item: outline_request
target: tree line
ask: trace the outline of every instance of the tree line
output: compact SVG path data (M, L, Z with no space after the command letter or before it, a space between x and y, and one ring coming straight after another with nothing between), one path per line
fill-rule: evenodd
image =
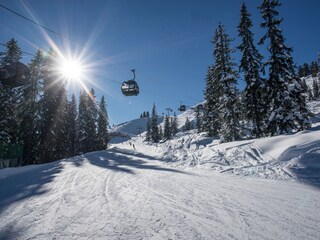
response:
M23 160L23 164L45 163L91 151L106 149L109 141L108 132L108 116L106 108L106 103L103 95L99 103L97 103L94 89L87 91L81 90L80 92L78 105L74 93L69 101L65 82L56 72L57 54L52 50L45 54L42 51L38 50L28 65L30 73L27 78L27 82L22 86L15 89L0 83L0 145L22 144L24 149ZM1 53L0 65L2 66L21 61L22 52L16 40L12 39L5 45L5 51Z
M237 48L242 53L239 70L231 55L235 51L231 46L232 40L225 31L225 27L220 22L215 32L212 42L214 46L213 55L214 63L207 68L206 85L204 93L206 102L204 108L202 122L197 124L198 130L207 132L209 136L220 136L221 142L227 142L237 140L247 135L254 137L272 136L293 131L299 131L310 127L310 113L306 105L306 96L301 79L297 76L294 62L291 54L293 49L286 45L284 36L280 26L282 19L278 17L279 13L277 9L281 4L276 0L264 0L258 8L264 21L259 25L267 31L257 44L266 45L270 56L266 59L259 53L254 41L254 35L251 29L253 25L245 3L242 4L240 12L240 22L237 28L241 43ZM246 84L245 89L241 93L237 88L237 80L242 73ZM267 68L268 75L264 74Z

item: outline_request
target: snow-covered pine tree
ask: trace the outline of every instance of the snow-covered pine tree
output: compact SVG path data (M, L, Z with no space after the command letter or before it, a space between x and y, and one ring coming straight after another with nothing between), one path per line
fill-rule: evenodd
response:
M319 71L319 67L316 61L312 61L310 65L310 70L312 77L317 77Z
M219 99L221 98L222 94L222 87L219 76L215 70L217 70L213 67L209 65L208 70L206 77L206 85L204 93L206 102L204 106L204 130L207 132L208 136L212 137L217 135L221 128L221 125L219 119Z
M261 39L259 44L263 44L267 39L271 40L268 49L270 53L270 57L266 64L269 66L268 95L269 114L268 127L268 132L272 135L280 134L291 131L293 129L304 129L308 124L304 124L308 122L308 114L306 106L301 85L297 79L295 79L294 63L291 55L292 49L286 46L284 37L279 26L282 20L276 18L279 14L276 8L280 6L280 3L276 0L264 0L259 9L265 22L261 23L261 28L266 28L267 32Z
M160 125L159 127L158 125L159 131L159 140L163 139L164 135L163 127Z
M95 93L93 87L87 95L87 113L88 115L86 128L87 136L85 140L86 146L86 152L94 151L97 150L97 122L98 110Z
M176 113L174 112L172 119L171 117L170 127L172 136L176 135L179 131L178 126L178 121Z
M1 65L3 66L14 62L18 62L20 61L22 56L22 52L17 42L13 37L12 39L8 41L5 45L5 51L0 53L1 57Z
M23 162L25 164L31 164L37 162L39 136L40 122L39 115L40 111L39 106L40 84L39 81L44 78L43 74L45 59L41 51L39 49L29 65L29 69L30 73L27 84L21 87L20 92L21 92L21 96L19 100L19 119L21 119L20 125L18 130L20 142L24 145Z
M86 146L87 132L88 113L87 110L87 93L83 90L84 91L80 91L79 98L78 116L77 123L78 130L77 147L77 153L85 153L87 150Z
M166 115L165 117L164 126L164 138L165 140L170 139L172 134L171 132L170 121L170 117Z
M40 137L40 154L41 162L50 162L64 156L64 151L66 140L66 123L68 107L67 95L64 84L57 74L58 73L54 70L58 60L57 54L51 49L46 59L46 65L44 73L44 80L43 93L40 102L41 106Z
M220 82L221 90L221 97L219 97L218 106L218 111L219 117L221 124L220 136L222 142L234 141L240 138L240 134L241 130L239 122L239 110L237 101L238 97L237 84L237 73L234 69L235 65L232 61L231 53L235 51L230 48L230 44L231 40L225 31L223 26L219 23L218 27L217 27L213 41L212 41L215 46L214 53L215 62L213 67L214 79Z
M147 116L147 120L146 133L146 137L145 141L150 142L151 140L151 121L150 116Z
M0 123L0 143L17 143L18 139L18 131L17 131L19 124L19 119L17 115L18 114L17 109L17 103L18 93L16 89L13 89L0 83L0 114L1 118ZM12 38L12 39L5 44L5 51L0 53L1 56L0 65L4 66L13 62L19 62L22 56L22 52L16 40Z
M303 91L305 94L308 93L308 86L305 79L302 79L301 82L301 84Z
M77 121L78 112L77 111L77 103L76 98L74 94L72 94L71 101L69 101L68 114L68 134L67 132L68 138L68 148L69 150L68 155L70 156L74 156L76 155L77 143L78 132Z
M153 104L152 112L151 117L151 137L152 141L156 143L159 142L160 138L159 135L158 122L158 118L155 104Z
M241 37L242 41L238 48L241 52L242 56L239 69L244 73L244 79L246 83L246 86L244 90L244 108L246 112L245 115L247 121L252 124L252 133L251 131L253 137L258 137L262 136L264 123L265 118L267 110L266 99L266 87L265 80L262 78L260 73L262 69L262 62L263 57L258 51L254 44L253 34L250 29L252 26L252 22L250 18L251 15L248 13L247 8L243 1L241 9L241 14L240 23L238 27L239 36Z
M185 130L183 131L188 131L192 129L192 124L187 116L183 129Z
M319 86L319 82L317 78L314 78L313 81L313 98L315 98L315 99L319 97L320 95Z
M309 76L311 73L310 66L306 63L304 63L302 67L303 68L303 72L304 76L305 77Z
M57 86L55 86L59 89L57 98L58 105L56 110L55 121L54 125L56 134L55 135L55 148L56 146L55 155L55 160L57 159L61 159L66 157L69 156L71 144L70 143L69 135L68 134L70 126L68 115L69 111L69 103L66 90L65 85L63 81L57 81Z
M98 142L98 150L103 150L107 149L109 139L108 132L108 116L106 106L105 97L103 96L102 95L101 100L99 105L98 124L98 130L97 134Z
M6 86L2 85L0 81L0 114L1 118L0 123L0 144L6 144L11 142L10 129L10 122L13 116L14 105L12 99L14 95L13 94L11 89Z
M195 114L196 124L197 132L200 133L202 132L203 128L203 113L199 106L197 106L195 110Z

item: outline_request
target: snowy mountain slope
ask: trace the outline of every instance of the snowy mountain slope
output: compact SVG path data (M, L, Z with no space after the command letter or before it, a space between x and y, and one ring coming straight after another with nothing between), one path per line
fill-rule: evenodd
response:
M268 138L249 140L220 144L218 140L207 138L204 133L198 135L195 130L180 133L173 139L160 144L148 144L144 142L144 134L139 137L134 137L130 140L140 152L153 156L161 160L174 167L186 167L195 166L203 168L209 168L221 172L227 172L245 176L251 176L275 179L296 179L316 185L320 185L320 168L319 163L320 159L319 144L320 128L319 124L320 118L320 101L312 101L307 104L314 115L313 120L314 124L312 129L297 133L284 135ZM194 107L178 115L179 128L182 128L187 117L191 121L195 121ZM126 126L129 130L132 124L128 122ZM128 149L132 147L127 143ZM134 121L132 126L135 126Z
M130 121L127 122L114 126L111 130L112 133L125 133L131 135L138 135L146 131L147 122L147 118L140 118ZM163 117L159 117L158 119L158 123L161 124L163 120Z
M244 178L236 176L218 174L214 172L195 168L180 170L170 167L148 155L130 149L130 144L122 143L106 152L94 152L73 158L42 165L0 170L0 239L319 239L320 195L319 189L296 183L262 179Z

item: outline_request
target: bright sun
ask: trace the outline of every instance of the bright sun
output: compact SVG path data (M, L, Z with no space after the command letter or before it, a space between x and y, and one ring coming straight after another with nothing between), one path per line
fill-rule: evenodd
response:
M84 67L81 63L80 61L72 59L65 59L61 61L61 63L59 67L59 72L63 75L61 76L69 80L80 80L84 73Z

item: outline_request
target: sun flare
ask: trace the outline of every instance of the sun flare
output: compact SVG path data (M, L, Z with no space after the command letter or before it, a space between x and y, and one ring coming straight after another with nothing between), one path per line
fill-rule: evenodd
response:
M84 67L80 61L72 59L65 59L61 61L61 62L58 70L62 76L63 77L69 80L81 80L82 77L84 73Z

